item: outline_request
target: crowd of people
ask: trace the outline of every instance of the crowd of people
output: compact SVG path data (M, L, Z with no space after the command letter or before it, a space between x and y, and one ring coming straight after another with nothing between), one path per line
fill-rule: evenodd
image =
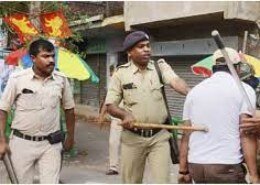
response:
M250 183L260 183L257 167L257 143L260 130L260 118L250 108L234 79L227 64L226 59L220 50L216 50L213 55L213 75L192 88L179 76L165 60L161 59L156 61L151 59L150 37L144 31L134 31L127 35L123 44L123 48L129 59L125 64L118 66L112 75L104 105L101 112L103 114L107 111L111 118L111 126L109 144L110 164L107 175L121 175L123 183L142 183L146 162L148 162L154 183L170 183L170 169L171 161L169 140L173 134L164 128L146 128L134 127L133 123L146 123L165 124L168 114L161 88L166 84L179 93L186 96L183 112L184 124L191 127L203 124L208 128L208 132L184 131L180 146L179 176L178 181L182 183L247 183L245 176L249 174ZM61 164L61 149L69 150L73 146L75 121L73 95L68 81L65 75L54 70L55 58L54 46L48 41L43 39L37 39L30 44L29 53L33 61L33 67L12 74L9 79L1 98L0 105L0 155L10 155L19 183L31 184L36 163L39 167L40 183L58 183ZM255 89L260 81L251 74L243 79L242 86L253 108L256 109L256 98ZM237 51L231 48L225 48L225 49L239 77L243 64ZM8 113L13 105L15 109L15 115L11 126L12 130L10 137L6 138L4 132ZM68 132L66 138L62 132L59 120L60 114L60 106L65 111L66 124ZM159 74L156 66L158 66L162 79Z

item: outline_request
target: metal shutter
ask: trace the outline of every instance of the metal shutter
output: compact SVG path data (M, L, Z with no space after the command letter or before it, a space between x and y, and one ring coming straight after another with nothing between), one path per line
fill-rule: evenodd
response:
M100 99L105 96L106 90L106 55L104 54L97 54L93 55L88 55L86 61L87 63L97 75L100 79L100 83L98 84L93 84L90 79L86 81L81 82L81 103L84 104L95 106L99 107L99 103Z

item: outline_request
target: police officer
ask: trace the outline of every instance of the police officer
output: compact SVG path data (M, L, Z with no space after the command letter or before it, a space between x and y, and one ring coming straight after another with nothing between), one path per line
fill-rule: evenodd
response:
M141 31L135 31L128 35L123 43L124 49L127 53L130 60L127 64L119 66L117 70L112 77L106 100L108 111L111 115L122 120L123 131L121 137L121 171L123 183L142 183L145 164L146 159L148 159L153 178L155 183L169 183L170 160L169 139L171 134L167 131L163 129L138 129L131 126L132 122L154 123L161 124L165 122L167 116L167 112L161 92L161 88L163 84L161 84L154 65L154 61L150 60L151 54L151 49L148 35ZM184 80L177 76L172 69L164 60L160 60L159 65L162 75L164 84L169 84L173 88L181 94L186 95L189 89ZM121 100L123 101L124 109L117 107Z
M65 111L66 123L68 131L64 146L67 150L72 148L74 140L74 127L75 123L74 106L74 102L71 89L68 81L64 74L54 71L55 62L54 61L55 54L53 45L47 40L40 39L31 43L29 49L29 53L33 62L33 67L13 74L10 77L0 102L0 154L4 153L10 148L13 165L18 178L19 183L28 184L32 184L35 164L38 164L39 170L40 183L45 183L50 184L59 182L59 177L61 161L62 140L63 140L59 119L60 117L60 104ZM7 114L13 104L15 107L15 115L12 124L12 133L10 137L9 146L4 136L4 132Z

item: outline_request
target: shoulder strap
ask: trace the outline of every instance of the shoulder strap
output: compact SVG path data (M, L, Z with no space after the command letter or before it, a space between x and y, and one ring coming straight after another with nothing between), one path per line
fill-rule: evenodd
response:
M161 92L163 97L167 112L168 116L166 122L163 124L171 124L171 117L168 104L166 96L165 91L164 83L163 83L162 74L158 64L159 59L158 61L154 61L155 68L159 77L160 82L163 84L163 85L161 88Z

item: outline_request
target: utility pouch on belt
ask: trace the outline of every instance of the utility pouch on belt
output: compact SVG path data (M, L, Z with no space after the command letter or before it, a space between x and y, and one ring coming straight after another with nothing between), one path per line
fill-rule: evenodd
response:
M169 140L170 149L170 153L173 165L174 164L178 164L179 162L179 150L177 142L177 136L175 136L173 135ZM164 124L168 124L171 125L171 121L172 122L170 113L166 97L165 92L164 86L162 86L161 90L165 104L167 112L168 115L166 120ZM160 59L157 62L156 60L154 64L160 81L162 85L163 83L162 76L158 63L158 62ZM171 133L172 133L170 129L169 131Z
M50 144L55 144L61 142L63 142L65 139L65 134L60 130L57 131L48 135L48 139L46 140L48 140Z

